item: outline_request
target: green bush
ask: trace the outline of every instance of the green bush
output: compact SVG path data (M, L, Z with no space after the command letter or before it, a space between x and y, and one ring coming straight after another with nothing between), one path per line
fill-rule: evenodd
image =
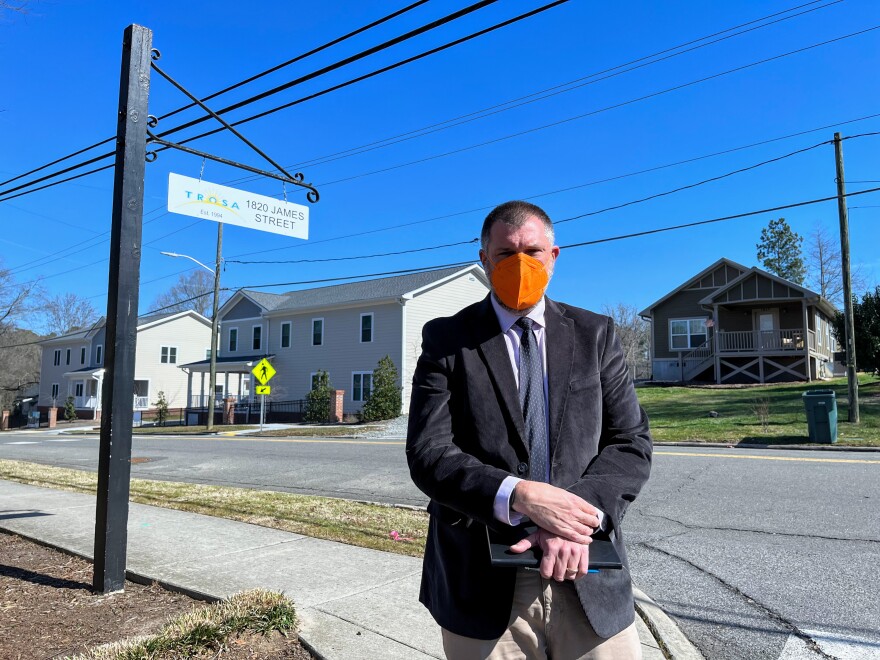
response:
M398 371L389 355L379 360L372 378L372 393L364 405L362 412L363 420L369 422L396 418L400 415L402 403L401 388L397 385Z
M64 417L66 421L71 422L77 419L77 415L73 396L68 396L65 402L64 407Z
M168 403L164 393L164 391L159 391L156 403L154 404L156 408L156 414L155 419L157 425L164 426L169 414L168 407Z
M330 400L332 388L329 381L329 374L325 371L319 370L314 377L313 382L313 389L306 395L306 403L304 415L304 421L310 423L323 423L328 421L330 416Z

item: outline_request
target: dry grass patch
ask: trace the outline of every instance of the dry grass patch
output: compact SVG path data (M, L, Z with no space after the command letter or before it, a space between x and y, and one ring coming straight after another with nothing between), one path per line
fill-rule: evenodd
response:
M424 511L331 498L216 486L131 479L130 501L145 504L230 519L357 546L411 556L422 556L426 537L428 514ZM96 493L97 477L95 473L17 461L0 460L0 478L38 486L92 494ZM391 531L397 531L400 540L391 539Z

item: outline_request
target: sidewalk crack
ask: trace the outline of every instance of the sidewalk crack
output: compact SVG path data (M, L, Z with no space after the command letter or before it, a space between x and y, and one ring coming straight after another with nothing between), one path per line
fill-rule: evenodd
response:
M364 624L325 610L320 607L314 607L312 608L328 616L330 616L372 633L382 638L411 649L426 656L436 658L439 660L443 660L443 656L439 656L433 655L424 650L390 636Z

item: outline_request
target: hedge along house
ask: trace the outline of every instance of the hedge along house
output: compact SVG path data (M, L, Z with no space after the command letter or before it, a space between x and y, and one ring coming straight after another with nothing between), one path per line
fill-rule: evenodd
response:
M426 322L437 317L451 315L486 296L490 287L481 266L476 265L457 267L278 294L239 289L219 310L219 348L217 356L216 402L230 396L240 401L254 401L251 368L265 356L277 371L270 384L272 402L302 400L312 387L313 379L319 370L328 372L332 388L344 391L343 410L345 414L357 413L372 391L372 373L381 357L390 356L398 370L405 411L408 407L412 377L421 348L421 330ZM202 408L207 406L209 359L180 366L188 375L191 408Z
M831 376L832 360L836 345L831 329L836 308L817 293L756 267L749 268L723 257L645 309L639 315L651 322L651 348L654 380L714 382L718 384L737 383L767 383L791 381L808 381Z
M209 320L194 311L146 315L138 318L133 407L136 412L154 409L159 390L164 392L169 408L185 407L187 380L177 367L180 363L204 357L210 346L211 324ZM72 396L78 418L100 420L103 381L105 373L105 322L103 318L89 327L40 342L42 350L39 408L44 411L52 407L63 408L67 397Z

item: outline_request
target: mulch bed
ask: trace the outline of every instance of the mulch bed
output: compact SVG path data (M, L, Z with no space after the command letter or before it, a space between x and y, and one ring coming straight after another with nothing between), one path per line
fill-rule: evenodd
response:
M91 586L93 569L89 561L51 549L7 533L0 534L0 660L25 660L59 658L85 652L94 646L135 636L156 633L171 618L201 604L185 595L168 591L156 585L146 586L127 582L124 592L107 595L94 592ZM270 635L245 635L234 638L222 651L212 650L198 657L236 660L277 658L291 660L309 660L313 657L301 647L294 634L287 637L278 633Z

